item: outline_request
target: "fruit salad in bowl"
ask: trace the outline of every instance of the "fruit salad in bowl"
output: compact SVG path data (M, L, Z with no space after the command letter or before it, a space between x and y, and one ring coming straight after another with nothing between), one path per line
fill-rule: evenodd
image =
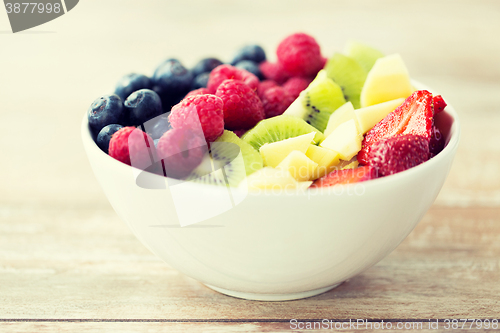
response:
M215 58L205 58L188 70L177 59L167 59L151 75L129 74L118 81L114 94L101 96L92 103L82 123L82 139L92 167L112 206L143 244L173 267L217 291L240 298L266 300L287 300L312 296L328 290L376 263L393 250L412 230L434 201L447 176L458 145L459 125L457 114L440 95L412 80L399 54L387 55L363 43L351 42L344 51L325 59L316 40L307 34L297 33L287 37L276 47L277 62L270 62L261 46L249 45L239 50L231 62L225 63Z

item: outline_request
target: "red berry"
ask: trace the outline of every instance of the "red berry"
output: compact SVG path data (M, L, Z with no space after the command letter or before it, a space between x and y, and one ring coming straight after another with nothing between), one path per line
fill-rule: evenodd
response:
M321 69L323 69L325 66L328 60L328 58L324 57L322 57Z
M237 136L241 138L247 131L248 130L235 130L234 132Z
M273 87L279 86L275 81L271 80L265 80L260 82L258 87L257 90L257 94L262 100L262 96L265 91Z
M409 97L398 107L377 124L366 134L362 144L362 148L357 158L360 163L364 165L368 164L368 156L371 146L378 141L387 138L394 137L401 134L411 134L423 136L429 141L431 136L432 124L433 120L432 113L432 94L425 90L421 90L415 92Z
M276 86L269 89L264 92L261 99L263 105L266 118L269 118L280 115L287 109L294 100L294 97L289 94L283 87Z
M200 129L200 124L207 142L213 142L224 132L224 124L223 101L218 97L214 95L207 95L196 95L184 99L178 104L173 107L170 115L169 120L173 128L180 128L188 126L194 129Z
M225 127L230 130L249 129L256 125L259 121L264 119L264 111L262 103L255 91L241 81L233 80L226 80L220 84L216 92L216 96L220 97L224 103L224 117Z
M311 80L310 79L298 77L293 77L295 78L290 78L283 86L284 89L295 99L299 96L300 92L306 89L311 82Z
M440 131L436 126L433 126L432 131L431 138L429 144L430 158L434 157L435 156L444 149L445 143L445 139L441 132Z
M154 158L156 154L153 141L151 137L138 128L136 128L131 126L122 128L112 135L109 145L109 155L114 158L124 163L138 168L143 170L154 163L151 159L150 152Z
M310 187L327 187L337 185L355 183L361 182L372 179L376 178L376 174L375 169L370 166L365 166L354 169L335 170L324 176L316 180Z
M212 70L210 74L209 79L207 84L207 88L211 94L215 93L219 85L224 81L228 79L232 79L241 81L249 86L252 90L256 90L259 83L259 79L253 74L243 69L239 68L229 65L221 65Z
M279 45L277 49L277 54L278 60L283 66L285 70L294 76L310 77L316 75L323 65L323 59L320 51L320 47L314 38L304 33L296 33L285 38Z
M157 147L158 157L163 160L165 172L168 177L180 179L189 175L201 162L205 154L208 150L206 143L203 137L188 127L183 128L175 128L168 131L160 138Z
M190 91L184 98L185 98L193 96L200 95L209 94L209 92L207 88L201 88Z
M421 135L400 135L380 140L372 145L368 157L369 165L375 168L380 176L388 176L406 170L422 163L429 159L429 140Z
M435 115L443 111L447 104L444 100L441 95L438 95L433 97L433 101L434 115Z
M282 84L287 81L290 77L291 75L287 72L285 70L281 64L277 63L273 63L266 61L263 62L259 64L259 69L264 77L268 80L272 80L278 83L278 84Z

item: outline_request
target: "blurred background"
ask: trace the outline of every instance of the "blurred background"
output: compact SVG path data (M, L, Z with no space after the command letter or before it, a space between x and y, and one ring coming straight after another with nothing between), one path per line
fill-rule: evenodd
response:
M112 91L117 80L126 73L135 72L151 75L155 67L167 57L177 57L187 66L193 66L201 57L214 56L229 62L235 51L245 43L258 43L264 47L270 60L274 60L276 46L286 35L301 31L312 35L318 40L325 56L341 51L348 40L359 40L375 47L387 54L399 52L402 56L413 78L431 87L459 112L463 129L460 147L453 168L436 204L447 206L498 206L500 202L500 75L500 2L496 0L403 1L395 0L367 1L285 0L281 1L189 0L175 1L85 0L69 13L53 21L24 32L12 34L6 13L0 10L0 94L1 98L0 119L0 210L6 214L15 207L92 208L111 209L90 168L80 140L80 122L91 102L100 95Z

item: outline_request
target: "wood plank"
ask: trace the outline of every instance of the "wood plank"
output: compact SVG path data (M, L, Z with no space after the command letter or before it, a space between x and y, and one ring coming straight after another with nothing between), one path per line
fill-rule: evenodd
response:
M57 323L0 323L0 332L18 333L23 332L37 332L41 333L50 332L70 332L93 333L106 331L107 332L133 333L140 332L154 333L165 332L173 333L196 332L216 333L225 332L266 332L264 333L300 331L290 329L296 327L286 323L258 323L254 322L242 323L157 323L145 322L107 323L97 322L93 323L69 322L59 322ZM401 330L410 333L433 333L450 332L450 329L445 329L447 324L440 322L437 329L428 329L428 323L422 323L423 329L412 328ZM370 329L364 329L363 325L358 329L341 329L335 330L348 333L359 332L379 332L382 330ZM492 332L495 330L490 330L474 329L474 325L472 329L463 330L452 330L456 332ZM299 330L302 332L317 332L334 331L332 330L327 330L327 325L323 329ZM401 323L401 325L420 325L420 323ZM395 328L398 323L394 323ZM468 328L470 324L466 326Z
M458 209L432 208L410 236L390 255L374 267L327 293L308 299L286 302L251 302L221 295L170 268L147 251L133 236L111 210L32 210L20 208L2 211L0 232L0 318L79 319L286 319L296 318L311 319L389 318L400 319L423 318L489 318L497 316L500 311L498 296L500 292L500 209Z

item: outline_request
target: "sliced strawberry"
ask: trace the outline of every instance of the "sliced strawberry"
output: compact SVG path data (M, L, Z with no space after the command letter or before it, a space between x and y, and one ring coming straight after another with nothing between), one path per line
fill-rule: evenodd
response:
M445 141L444 137L439 129L435 126L433 126L432 131L431 139L429 144L430 158L434 157L435 156L440 152L442 151L445 145Z
M310 187L326 187L333 186L339 184L345 184L356 183L376 178L376 174L374 168L370 166L365 166L354 169L350 169L338 170L333 171L326 175L316 180Z
M404 135L408 134L419 135L425 138L429 142L432 134L433 120L432 95L429 94L426 99L423 100L423 106L415 110L410 119L405 129L402 133Z
M369 164L369 154L371 146L380 140L402 134L410 134L421 135L430 140L432 125L432 94L425 90L420 90L415 92L410 96L398 107L377 124L366 134L362 144L362 148L358 155L358 161L363 165Z
M403 171L427 161L429 158L429 140L423 136L407 134L409 135L399 135L395 137L387 138L380 140L372 145L369 154L369 163L377 172L378 176L385 176L394 174Z
M436 115L444 110L444 109L447 105L447 104L444 100L441 95L438 95L433 97L433 101L434 115Z

